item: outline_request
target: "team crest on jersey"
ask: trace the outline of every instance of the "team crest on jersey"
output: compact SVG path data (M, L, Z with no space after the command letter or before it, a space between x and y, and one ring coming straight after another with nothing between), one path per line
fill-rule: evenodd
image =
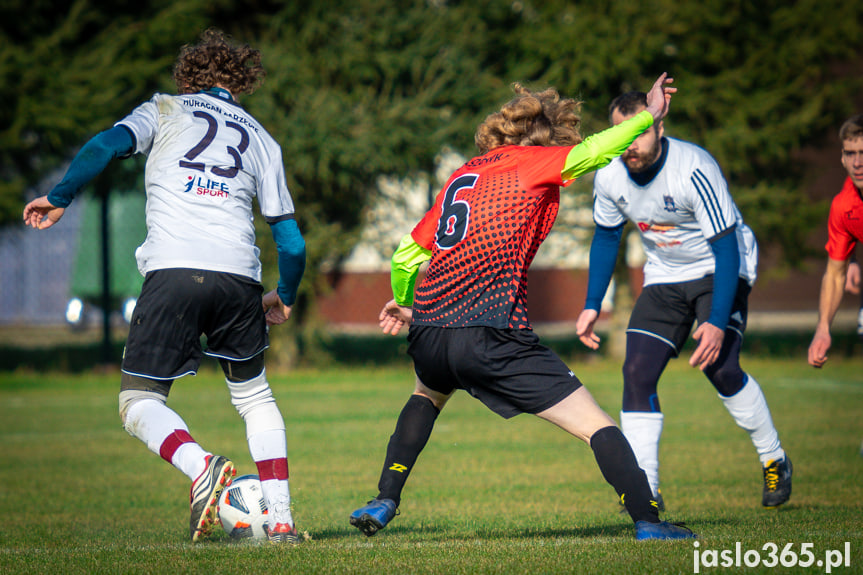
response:
M183 193L194 192L199 196L222 197L227 197L230 193L229 187L226 183L212 180L198 176L189 176Z
M676 208L673 197L669 194L665 194L667 195L663 195L664 204L664 210L670 212L676 212Z

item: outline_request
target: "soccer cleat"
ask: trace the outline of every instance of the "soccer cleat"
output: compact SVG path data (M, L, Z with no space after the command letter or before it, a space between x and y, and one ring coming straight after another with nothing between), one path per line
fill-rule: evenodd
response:
M352 512L350 516L350 523L359 529L368 537L375 535L377 531L384 528L398 513L396 503L390 499L375 499L368 502L368 504Z
M763 469L763 473L764 483L762 505L767 508L774 508L786 502L790 498L792 489L792 464L787 454L782 460L778 461L771 460Z
M191 516L190 521L190 535L193 543L198 541L200 537L209 535L218 518L217 507L219 497L222 491L231 481L236 472L232 462L225 457L210 455L206 457L207 467L192 484L190 495Z
M651 523L643 520L635 523L636 533L636 540L640 541L649 540L668 540L691 539L697 538L697 535L681 523L672 523L664 521L657 523Z
M268 538L270 543L274 544L299 545L300 540L295 527L285 523L278 523L273 528L268 531Z

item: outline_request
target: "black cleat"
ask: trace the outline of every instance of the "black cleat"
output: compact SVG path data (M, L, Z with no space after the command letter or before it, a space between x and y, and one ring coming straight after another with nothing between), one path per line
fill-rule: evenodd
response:
M764 486L763 493L762 505L767 508L774 508L786 502L790 498L792 489L792 464L787 454L782 460L778 461L771 460L763 469Z

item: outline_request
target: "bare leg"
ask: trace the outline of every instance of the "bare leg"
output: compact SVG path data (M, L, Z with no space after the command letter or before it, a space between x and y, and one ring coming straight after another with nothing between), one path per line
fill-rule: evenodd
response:
M611 417L600 408L586 388L581 387L559 403L537 415L589 444L604 478L615 490L634 522L645 521L649 523L659 523L658 506L654 500L645 474L640 468L629 444Z
M537 414L537 416L552 423L588 444L594 433L600 429L611 426L616 426L615 421L599 407L586 387L582 386L557 404Z

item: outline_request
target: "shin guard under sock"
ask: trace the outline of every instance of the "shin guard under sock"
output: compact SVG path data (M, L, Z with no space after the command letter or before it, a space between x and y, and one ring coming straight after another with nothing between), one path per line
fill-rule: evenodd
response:
M430 399L419 395L412 395L405 405L398 419L395 430L390 439L378 487L379 491L378 499L391 499L399 506L401 492L415 462L428 440L439 412Z
M589 441L603 477L614 488L634 522L643 520L654 523L659 521L658 508L652 498L651 490L644 472L639 466L632 450L620 429L614 426L609 426L596 431Z

